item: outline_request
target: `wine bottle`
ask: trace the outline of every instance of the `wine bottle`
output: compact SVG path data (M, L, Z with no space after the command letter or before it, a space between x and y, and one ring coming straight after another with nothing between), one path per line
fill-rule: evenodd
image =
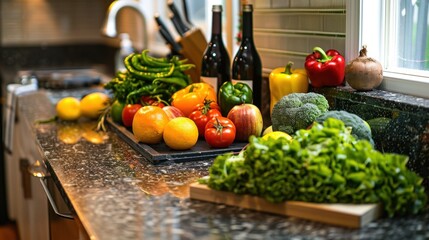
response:
M215 88L216 92L225 81L230 81L230 58L226 49L223 42L222 35L222 26L221 22L222 16L222 5L212 5L212 28L211 39L208 44L202 59L201 76L201 82L205 82L211 84Z
M242 6L242 38L240 46L233 60L232 71L232 83L243 82L247 84L252 88L253 92L253 104L261 109L261 101L262 79L262 64L258 53L253 40L253 6L250 4L246 4Z

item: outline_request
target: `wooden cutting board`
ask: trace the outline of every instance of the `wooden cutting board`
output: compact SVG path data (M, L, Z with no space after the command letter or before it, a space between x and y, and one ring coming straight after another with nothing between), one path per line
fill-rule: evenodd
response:
M311 203L295 201L289 201L282 203L271 203L260 197L245 195L239 195L229 192L218 191L211 189L205 185L197 183L190 184L190 198L193 199L228 205L265 212L286 216L290 216L324 223L353 228L360 228L372 221L378 218L382 215L382 209L380 204L327 204Z

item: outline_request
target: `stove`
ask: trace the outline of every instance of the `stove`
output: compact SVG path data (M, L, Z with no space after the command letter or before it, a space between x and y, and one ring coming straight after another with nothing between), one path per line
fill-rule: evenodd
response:
M38 88L45 89L68 89L88 87L98 85L106 80L106 76L94 69L42 69L40 70L25 70L17 72L17 81L21 84L26 85L36 81Z

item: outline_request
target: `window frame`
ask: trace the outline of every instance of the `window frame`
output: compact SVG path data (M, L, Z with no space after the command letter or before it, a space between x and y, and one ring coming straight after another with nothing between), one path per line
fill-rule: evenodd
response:
M382 29L390 29L388 18L390 15L385 13L386 4L384 0L346 0L346 50L345 57L347 62L351 61L353 58L357 57L360 47L364 44L371 46L368 50L370 56L380 61L383 66L383 81L379 89L387 91L401 93L420 97L429 98L429 79L428 77L402 73L393 69L386 69L387 62L384 54L388 49L388 44L384 43L392 36L387 36L387 33ZM370 14L373 16L378 16L378 19L368 19L364 18L364 14ZM364 33L363 29L367 30Z

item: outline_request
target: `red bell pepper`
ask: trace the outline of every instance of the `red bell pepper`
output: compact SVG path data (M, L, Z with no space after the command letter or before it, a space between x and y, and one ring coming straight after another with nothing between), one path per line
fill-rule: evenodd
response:
M338 51L331 49L325 53L323 49L319 47L313 48L313 53L307 56L304 64L310 83L313 87L336 86L342 85L344 81L345 73L345 59Z

